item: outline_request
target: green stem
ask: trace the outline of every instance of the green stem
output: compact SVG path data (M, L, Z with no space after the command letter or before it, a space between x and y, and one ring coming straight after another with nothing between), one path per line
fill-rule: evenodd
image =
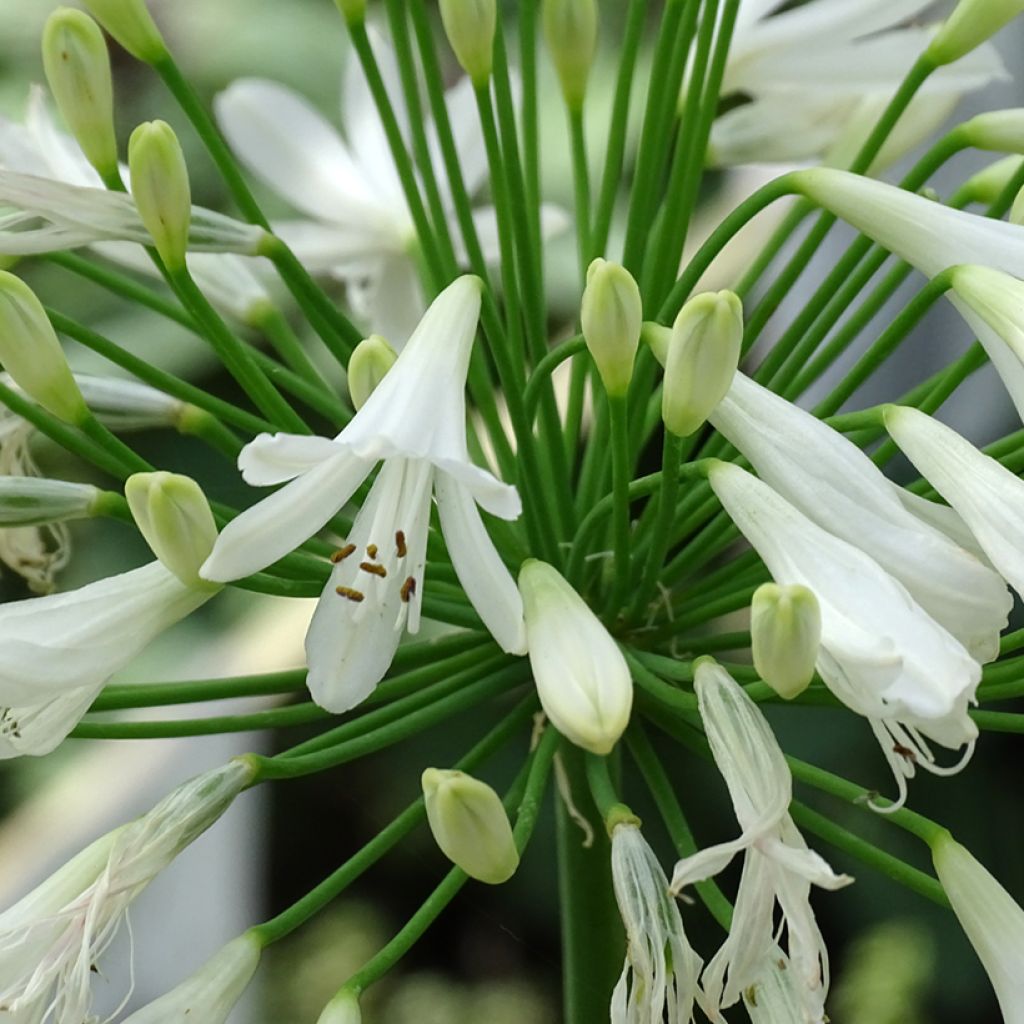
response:
M631 470L629 456L628 409L626 397L608 395L611 428L613 507L614 584L611 589L610 608L619 608L627 590L630 578L630 503L629 490Z
M581 280L585 280L592 249L591 220L591 201L590 178L588 167L583 112L582 108L568 110L574 192L574 206Z

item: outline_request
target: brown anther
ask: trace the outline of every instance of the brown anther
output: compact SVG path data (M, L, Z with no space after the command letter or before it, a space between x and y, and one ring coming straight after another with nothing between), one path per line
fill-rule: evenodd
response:
M329 560L334 564L340 563L357 549L355 544L348 544L332 553Z
M414 577L409 576L402 585L400 592L400 597L403 602L408 603L416 591L416 581Z
M387 569L382 565L365 561L360 563L359 568L364 571L383 578L387 576Z
M354 602L358 603L363 601L365 596L361 591L345 586L337 586L336 593Z
M378 548L376 544L371 544L366 547L366 552L369 558L373 559L377 558Z
M912 762L917 762L917 757L915 751L896 742L893 747L894 752L905 759Z
M398 530L395 535L397 554L399 558L404 558L407 554L407 546L404 531Z

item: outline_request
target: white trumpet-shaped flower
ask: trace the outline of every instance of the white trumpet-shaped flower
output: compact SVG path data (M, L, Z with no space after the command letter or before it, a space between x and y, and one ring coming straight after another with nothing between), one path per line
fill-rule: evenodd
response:
M279 222L274 227L311 271L329 274L346 284L350 302L371 328L399 347L410 336L425 308L416 262L418 245L414 225L380 118L359 62L351 57L343 81L341 121L345 137L302 96L274 81L253 78L237 80L214 100L219 124L242 163L308 219ZM464 76L446 93L446 103L467 191L472 196L482 188L489 172L470 79ZM409 116L403 97L397 60L391 47L375 33L370 32L377 63L405 140L409 141ZM453 240L460 238L434 121L429 116L424 123ZM494 208L478 207L473 213L485 259L497 263L499 251ZM545 235L560 231L567 221L562 210L545 205L541 210Z
M717 119L712 132L710 156L718 164L809 161L823 158L828 164L845 165L853 158L912 65L928 45L934 29L911 23L933 0L816 0L793 7L780 0L745 0L740 4L722 94L748 98ZM960 61L933 74L915 98L876 161L876 167L889 164L932 134L950 115L962 95L1006 74L996 51L988 43Z
M669 891L669 881L635 821L624 821L614 827L611 837L611 862L614 891L626 933L627 949L622 973L613 993L611 1007L611 1024L651 1024L667 1020L671 1024L687 1024L692 1020L702 960L689 944L676 901Z
M204 1024L224 1024L255 973L260 961L262 945L254 932L246 932L225 945L198 970L170 991L133 1013L122 1024L176 1024L183 1021L200 1021Z
M1000 631L1005 627L1013 600L998 574L939 531L907 511L885 474L857 446L823 422L738 372L728 393L710 417L714 426L750 460L761 479L820 527L862 549L905 586L917 603L961 642L978 661L987 662L998 656Z
M996 879L960 844L946 831L932 842L933 862L940 882L958 919L987 973L997 996L1004 1024L1024 1024L1024 979L1020 967L1024 954L1024 911Z
M431 493L435 496L442 530L457 575L476 610L499 644L509 653L526 653L522 605L516 585L490 540L477 506L503 519L514 519L521 513L518 492L471 462L467 453L464 389L481 300L481 284L476 277L460 277L435 299L392 368L343 431L333 439L283 434L261 435L243 449L238 462L246 481L254 485L291 482L234 519L223 531L201 573L209 580L233 580L268 566L316 533L344 506L378 463L384 463L342 549L316 610L306 639L310 691L321 706L339 713L366 698L387 671L405 626L412 633L419 628Z
M743 1001L752 1024L794 1024L799 1021L805 1024L826 1024L827 1019L823 1013L811 1012L808 1016L807 1007L802 1005L800 981L788 958L780 948L776 947L767 955L758 980L744 989Z
M919 606L903 586L864 551L818 526L762 481L733 464L718 463L709 472L710 483L731 518L759 554L777 583L806 585L816 596L821 610L822 632L817 666L819 674L839 700L868 719L899 786L898 806L906 798L906 780L913 777L917 765L937 775L960 769L972 750L978 729L966 712L982 675L980 666L963 645ZM938 767L925 737L951 750L967 745L965 759L953 769Z
M176 856L218 819L253 779L252 765L243 760L236 760L185 782L143 816L100 839L0 916L0 1016L6 1011L15 1021L36 1024L79 1024L91 1020L92 982L100 959L118 933L133 900Z
M722 667L709 659L698 662L694 680L701 716L716 764L725 780L742 833L737 839L701 851L677 863L672 880L673 892L721 872L738 852L746 854L729 935L703 972L702 987L712 1010L734 1006L746 989L761 982L769 957L778 952L774 904L779 903L787 935L789 968L794 974L794 987L804 1022L820 1021L828 988L828 954L809 902L811 884L834 891L852 882L850 877L836 874L819 855L810 850L789 814L791 776L783 754L768 723L756 705Z
M993 565L1018 593L1024 596L1024 524L1020 510L1024 505L1024 481L997 461L976 448L954 430L922 412L913 408L892 406L885 410L885 424L892 438L920 472L950 504L971 531Z

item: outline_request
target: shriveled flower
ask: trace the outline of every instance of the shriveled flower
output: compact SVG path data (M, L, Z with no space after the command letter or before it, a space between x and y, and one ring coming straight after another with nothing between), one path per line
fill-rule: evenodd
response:
M710 484L736 525L761 556L776 583L804 585L814 592L820 605L822 621L821 645L817 665L819 674L839 700L868 719L899 786L898 807L906 798L906 780L913 777L918 766L938 775L960 769L970 754L978 732L967 711L981 677L980 665L955 638L920 607L902 585L859 548L819 527L763 482L735 465L719 463L710 470ZM966 757L952 769L937 766L928 739L952 750L967 745Z
M436 497L441 526L459 580L484 623L506 652L526 653L522 603L515 584L488 535L477 506L501 518L514 519L521 513L518 492L471 462L466 447L464 388L481 301L480 280L466 275L445 289L434 301L394 365L347 426L333 439L285 434L260 435L241 452L239 464L246 481L257 486L291 482L234 519L222 533L201 573L208 579L227 582L266 567L320 530L347 502L380 461L384 463L360 511L321 596L306 639L310 691L321 706L338 713L363 701L387 671L404 629L414 633L419 629L431 491Z
M34 1024L49 1020L54 1024L75 1024L94 1019L90 1015L95 967L120 930L132 902L161 871L226 811L232 802L253 780L251 764L239 759L194 778L178 787L145 815L103 837L0 916L0 1009Z
M821 1021L829 984L828 953L809 902L811 884L834 891L852 882L851 877L836 874L819 855L810 850L790 816L791 775L775 736L756 704L720 665L707 658L697 662L695 685L701 716L715 762L727 785L738 822L744 831L737 839L702 850L677 864L672 879L673 892L720 873L740 851L745 857L729 937L705 968L701 984L712 1011L734 1005L748 988L760 983L771 956L778 954L775 903L780 906L787 937L789 968L794 974L794 993L804 1022Z
M689 944L676 900L670 893L668 879L635 821L623 821L613 827L611 836L612 880L621 918L626 931L627 947L623 970L612 996L611 1024L651 1024L665 1020L672 1024L685 1024L693 1020L695 1000L699 995L697 981L703 962Z

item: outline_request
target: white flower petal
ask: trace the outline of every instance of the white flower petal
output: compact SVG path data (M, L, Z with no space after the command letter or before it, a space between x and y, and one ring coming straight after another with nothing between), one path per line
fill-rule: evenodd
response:
M238 466L245 481L252 486L268 486L283 483L305 473L343 451L334 441L322 437L281 433L272 434L263 433L258 435L242 449L238 457Z
M27 755L42 756L55 750L78 723L102 689L103 683L71 690L36 705L0 708L0 760Z

